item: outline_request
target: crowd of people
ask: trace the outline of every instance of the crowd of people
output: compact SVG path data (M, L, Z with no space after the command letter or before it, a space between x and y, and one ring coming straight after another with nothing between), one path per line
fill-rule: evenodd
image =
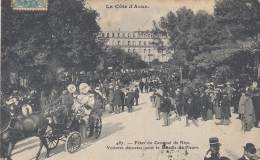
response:
M236 80L227 82L223 84L213 82L209 82L204 84L199 83L194 85L194 84L190 79L183 83L180 83L180 76L173 70L159 68L161 69L154 69L140 70L127 73L110 73L110 78L102 76L98 78L99 73L95 73L93 77L94 81L88 81L88 79L80 79L80 82L87 82L94 92L98 93L102 98L103 106L109 106L110 110L109 112L117 114L124 111L126 105L129 113L133 112L133 106L138 105L139 93L149 93L151 102L156 111L156 117L157 121L161 116L164 120L164 126L169 125L169 116L176 113L176 117L180 120L184 115L186 118L186 125L189 126L190 119L194 125L198 127L198 118L204 121L219 119L219 125L228 125L231 123L230 119L232 110L234 114L239 114L239 119L241 119L243 131L249 131L254 127L258 127L260 115L260 90L257 85L257 82L251 83L247 83L247 85L242 85L240 81ZM6 100L7 101L15 97L20 101L24 101L25 98L20 97L29 97L30 101L28 102L31 106L33 111L39 111L44 110L44 107L58 99L59 95L62 95L62 90L55 86L50 91L46 90L34 90L28 91L30 96L28 96L20 91L15 90L9 97L2 97L1 101L3 106ZM134 88L129 88L133 81L137 80L139 84ZM124 93L122 89L126 90Z
M259 117L260 111L259 106L260 102L259 89L255 81L251 86L246 86L246 88L239 88L239 84L231 84L229 81L225 84L221 84L217 85L212 82L196 88L192 88L192 87L188 85L178 86L166 86L159 80L155 80L149 83L147 79L145 82L141 81L139 83L140 90L143 92L143 87L145 88L145 92L151 94L151 100L152 104L156 109L156 119L160 119L160 115L163 115L164 122L164 126L168 126L168 117L174 112L180 121L182 116L186 116L186 125L189 126L189 122L191 119L195 126L198 126L198 118L201 118L202 121L206 121L216 119L220 119L218 125L228 125L231 123L230 119L232 110L234 114L239 114L239 118L242 122L242 127L244 131L250 131L254 127L259 127Z
M200 83L193 83L191 79L181 83L179 75L172 70L141 70L129 73L111 74L110 78L106 77L91 80L83 79L76 83L68 86L68 83L60 89L55 86L49 91L45 89L41 90L34 89L30 89L26 92L15 90L7 97L2 96L1 101L1 106L8 107L12 116L26 116L32 112L41 112L46 115L53 115L61 118L61 123L67 123L70 117L71 110L77 111L84 104L90 103L90 99L89 94L94 95L94 101L84 107L94 106L97 101L99 108L112 114L118 114L125 111L125 107L127 107L127 112L130 113L134 112L134 106L138 105L140 94L149 94L151 103L155 110L155 120L163 120L163 126L170 126L169 120L171 116L176 115L176 119L180 121L185 118L187 128L191 123L198 127L201 121L209 121L215 119L219 120L218 125L230 125L231 122L230 117L237 114L237 119L241 119L241 128L245 131L250 131L254 127L259 128L260 110L260 90L256 81L242 85L240 81L236 80L231 80L224 83L209 82L204 84ZM246 146L244 156L250 156L249 153L256 153ZM204 159L210 160L211 156L215 156L211 150ZM82 84L86 85L87 91L80 89ZM215 139L210 139L210 145L214 141L219 141Z

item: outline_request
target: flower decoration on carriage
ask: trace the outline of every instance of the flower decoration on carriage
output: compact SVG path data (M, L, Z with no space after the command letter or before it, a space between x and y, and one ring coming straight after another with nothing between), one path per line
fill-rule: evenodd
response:
M67 88L69 92L70 93L72 94L76 92L76 86L74 84L70 84L70 86L69 84Z
M89 85L85 83L81 83L79 86L80 93L77 97L75 103L73 105L72 109L76 112L78 112L80 110L84 110L84 113L87 113L87 109L83 106L85 105L89 106L93 108L94 102L94 95L90 93L87 93L91 90L90 89Z

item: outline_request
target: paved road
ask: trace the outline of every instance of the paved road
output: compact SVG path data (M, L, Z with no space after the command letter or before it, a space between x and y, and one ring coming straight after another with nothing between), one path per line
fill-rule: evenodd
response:
M177 120L174 114L171 118L171 124L167 127L162 127L162 121L155 120L155 110L151 105L149 97L149 94L144 93L140 95L140 105L134 107L134 113L129 113L125 112L118 114L113 114L105 113L103 117L103 127L101 135L99 139L89 138L91 139L84 139L81 147L79 151L73 154L66 153L64 147L64 143L59 144L57 148L51 151L50 158L47 160L77 160L81 159L102 160L142 160L159 159L157 160L170 159L175 159L198 160L203 159L204 155L209 147L208 138L217 136L222 144L220 152L222 156L226 156L232 159L236 159L243 154L243 146L248 142L252 142L260 149L260 141L255 141L260 139L260 129L253 129L251 132L245 133L241 131L241 125L239 120L235 119L237 115L233 115L231 126L216 126L217 120L207 121L208 122L199 121L199 128L191 124L189 128L185 126L185 118L183 117L181 121ZM15 160L27 160L34 159L39 146L39 140L36 138L29 138L18 143L14 149L12 158ZM46 152L44 148L40 158L43 159ZM166 142L165 148L162 150L163 142Z

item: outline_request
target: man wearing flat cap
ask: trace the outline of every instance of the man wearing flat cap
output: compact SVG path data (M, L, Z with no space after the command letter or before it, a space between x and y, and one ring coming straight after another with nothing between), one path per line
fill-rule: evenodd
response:
M254 145L255 144L249 143L248 142L244 148L244 155L240 158L237 160L257 160L258 158L256 156L256 149Z
M204 160L220 160L220 156L219 151L221 144L220 145L219 141L217 137L213 137L209 139L210 148L207 152L204 158Z

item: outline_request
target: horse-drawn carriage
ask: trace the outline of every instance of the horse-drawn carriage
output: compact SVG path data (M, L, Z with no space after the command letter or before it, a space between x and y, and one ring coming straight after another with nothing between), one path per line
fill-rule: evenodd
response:
M102 118L101 120L102 112L102 103L99 103L99 98L95 98L94 94L88 93L90 87L86 83L82 83L79 87L81 94L74 96L75 100L70 112L72 112L69 117L67 124L58 123L52 119L53 117L49 117L50 123L50 129L46 132L45 136L47 143L49 149L53 149L57 147L59 141L65 141L65 150L70 153L73 153L79 149L81 145L81 138L88 138L94 135L96 139L100 136L102 128ZM76 89L75 85L69 85L67 90L71 93L75 93Z
M88 120L86 121L81 113L76 113L72 115L71 123L70 121L68 126L66 125L61 123L56 124L51 121L50 125L50 129L46 132L44 136L46 139L48 147L51 150L55 148L56 148L59 143L59 141L64 141L65 143L65 150L70 153L73 153L79 149L81 145L82 137L87 138L89 138L93 136L97 139L98 139L101 133L102 127L102 122L101 115L102 117L102 112L97 112L99 113L91 113L88 115L85 114L85 116L88 116Z
M73 110L69 118L67 123L58 123L54 121L54 117L45 115L42 113L38 113L26 114L23 118L19 119L12 116L10 110L1 107L1 129L0 133L1 143L1 157L5 157L9 160L11 160L11 153L14 147L17 142L24 139L28 137L36 136L40 138L40 147L35 159L38 160L43 145L47 149L46 157L49 157L49 151L57 147L60 141L65 141L65 150L70 153L74 153L80 148L82 140L82 136L84 138L94 137L98 139L101 133L102 127L102 107L98 101L93 94L87 93L90 90L84 84L81 88L85 94L77 97L78 99L74 105L72 106ZM90 111L90 113L86 112L86 110ZM89 107L87 110L85 107Z

